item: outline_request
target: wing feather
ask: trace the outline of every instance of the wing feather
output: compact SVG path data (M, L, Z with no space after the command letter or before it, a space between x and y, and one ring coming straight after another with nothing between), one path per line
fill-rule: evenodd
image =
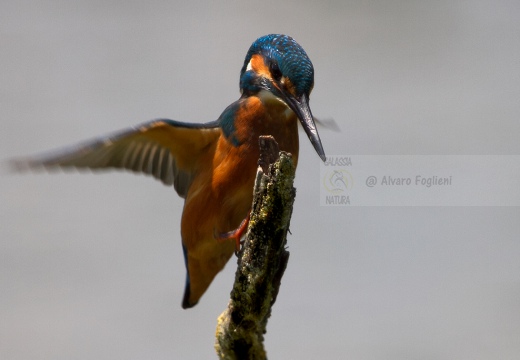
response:
M119 132L83 143L79 145L40 156L14 160L13 165L19 170L42 167L50 169L58 167L62 168L119 169L125 169L150 175L167 185L172 185L181 197L185 197L195 174L200 165L199 161L201 156L214 147L221 132L218 121L202 124L193 124L164 119L160 119L145 123L137 127Z

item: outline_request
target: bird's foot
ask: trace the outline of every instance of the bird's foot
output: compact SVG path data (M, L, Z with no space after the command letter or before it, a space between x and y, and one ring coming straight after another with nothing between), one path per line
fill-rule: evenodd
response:
M242 236L246 233L248 226L250 218L250 211L247 216L241 223L237 229L230 231L225 233L215 234L217 241L223 242L229 240L235 240L235 254L237 257L241 249L241 245L244 243L241 240Z

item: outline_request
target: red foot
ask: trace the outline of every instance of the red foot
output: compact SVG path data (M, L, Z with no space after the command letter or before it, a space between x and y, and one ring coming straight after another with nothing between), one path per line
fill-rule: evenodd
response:
M229 240L235 240L235 253L237 256L241 248L241 238L245 233L247 229L249 223L250 217L250 211L247 216L241 223L237 229L228 232L215 235L216 239L221 242Z

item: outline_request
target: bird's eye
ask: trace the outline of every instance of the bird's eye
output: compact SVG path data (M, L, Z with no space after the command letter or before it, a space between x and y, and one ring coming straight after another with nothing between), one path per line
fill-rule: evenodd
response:
M278 81L281 79L282 75L282 73L279 68L277 63L275 62L271 62L269 66L270 71L271 75L274 80Z

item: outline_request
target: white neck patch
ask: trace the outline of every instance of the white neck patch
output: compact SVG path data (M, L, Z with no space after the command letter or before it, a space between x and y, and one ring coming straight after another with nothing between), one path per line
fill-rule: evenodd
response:
M252 70L252 63L251 65L252 60L250 60L246 68L246 71L248 71Z

